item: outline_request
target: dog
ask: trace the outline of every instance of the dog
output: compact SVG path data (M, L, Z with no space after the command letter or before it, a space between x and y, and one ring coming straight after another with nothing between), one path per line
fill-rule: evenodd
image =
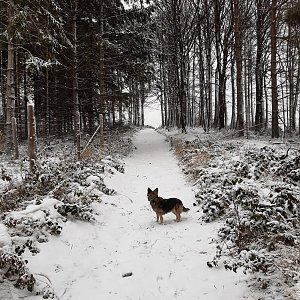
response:
M181 200L176 198L163 199L163 198L158 196L158 188L152 191L149 187L148 189L147 194L148 201L149 201L152 208L155 212L157 217L157 221L161 224L163 224L163 215L172 212L175 214L176 218L176 222L180 222L181 220L181 213L189 211L191 209L184 207L184 206Z

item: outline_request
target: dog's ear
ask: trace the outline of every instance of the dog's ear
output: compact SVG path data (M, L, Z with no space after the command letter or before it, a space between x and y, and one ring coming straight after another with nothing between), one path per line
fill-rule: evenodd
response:
M148 186L148 192L147 190L148 193L152 192L150 188Z
M156 188L153 192L158 196L158 188Z

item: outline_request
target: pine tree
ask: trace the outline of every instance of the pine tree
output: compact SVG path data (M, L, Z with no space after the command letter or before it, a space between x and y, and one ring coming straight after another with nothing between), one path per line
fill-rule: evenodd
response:
M15 91L17 91L16 78L14 78L15 62L18 62L16 53L22 53L17 57L22 57L25 69L36 70L43 66L51 64L51 60L48 60L47 54L53 51L55 52L60 46L58 39L63 36L60 31L61 24L57 17L59 8L54 0L50 1L40 1L34 0L27 3L20 0L11 0L3 2L1 6L1 11L4 16L1 20L1 27L5 29L1 37L7 46L7 61L6 100L4 105L6 112L6 130L7 152L11 153L14 146L15 157L17 152L17 137L12 137L12 119L16 116L15 103ZM15 145L12 146L12 141L15 141Z

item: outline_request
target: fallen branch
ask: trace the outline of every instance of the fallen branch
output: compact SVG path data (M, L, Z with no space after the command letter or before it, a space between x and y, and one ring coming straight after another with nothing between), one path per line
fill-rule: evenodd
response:
M102 125L99 125L94 133L84 148L80 156L81 159L83 157L85 152L94 139L99 130L100 130L101 126Z

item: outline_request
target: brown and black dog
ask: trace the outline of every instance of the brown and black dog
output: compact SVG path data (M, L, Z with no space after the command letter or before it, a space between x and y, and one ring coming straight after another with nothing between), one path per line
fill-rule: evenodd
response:
M157 221L161 224L163 223L163 215L172 212L176 215L176 222L178 222L182 219L180 213L189 211L189 208L185 208L181 200L176 198L163 199L163 198L158 196L158 188L152 191L149 187L147 193L148 201L149 201L152 208L155 212L157 217Z

